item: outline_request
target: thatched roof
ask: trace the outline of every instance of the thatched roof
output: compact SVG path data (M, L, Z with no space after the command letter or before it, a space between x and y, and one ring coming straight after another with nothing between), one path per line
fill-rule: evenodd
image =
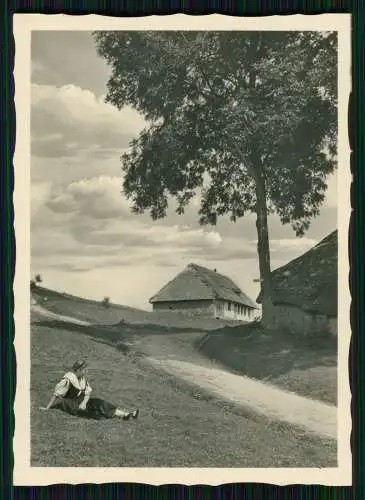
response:
M203 300L210 300L219 299L229 301L247 306L253 308L257 308L253 301L229 278L213 270L194 264L189 264L186 268L167 284L155 295L150 299L150 303L163 302Z
M309 312L326 314L333 317L337 316L337 312L338 250L338 233L337 229L326 237L306 253L272 272L273 300L275 304L282 304L295 305ZM257 299L258 304L261 302L261 292Z

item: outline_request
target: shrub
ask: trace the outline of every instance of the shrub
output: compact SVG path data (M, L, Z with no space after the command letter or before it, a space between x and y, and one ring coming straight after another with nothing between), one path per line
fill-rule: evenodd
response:
M36 284L37 285L38 285L43 282L43 280L40 274L37 274L34 279L34 280Z
M108 308L110 305L110 298L108 297L104 297L102 301L102 303L101 301L103 307Z

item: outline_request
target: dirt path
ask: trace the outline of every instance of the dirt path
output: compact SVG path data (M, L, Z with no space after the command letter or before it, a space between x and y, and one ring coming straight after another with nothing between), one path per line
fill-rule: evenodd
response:
M328 438L337 439L337 407L294 394L262 382L229 372L217 363L212 362L198 353L192 346L194 339L192 334L170 336L162 335L153 335L143 338L140 342L139 348L144 351L151 363L169 373L197 385L221 398L241 406L248 407L257 412L274 419L284 421L301 427Z
M326 438L337 439L337 407L284 391L278 388L244 376L231 373L218 364L211 361L199 354L193 347L194 340L199 338L199 334L188 334L175 335L153 335L134 338L134 345L147 356L147 360L152 364L170 374L192 383L209 392L223 399L253 410L275 420L284 421L303 428ZM32 309L40 314L66 321L87 325L89 323L52 313L39 306L33 306Z
M91 323L74 318L53 313L45 308L37 304L31 306L31 310L36 313L40 315L48 318L75 324L85 326L89 326L92 324Z

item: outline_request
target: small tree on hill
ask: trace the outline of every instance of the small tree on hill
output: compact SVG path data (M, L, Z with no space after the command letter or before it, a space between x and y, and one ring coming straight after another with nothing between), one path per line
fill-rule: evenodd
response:
M103 307L108 308L109 308L110 304L110 298L108 297L104 297L102 301L102 303Z
M43 281L42 276L40 274L36 274L34 280L36 284L36 285L40 285Z

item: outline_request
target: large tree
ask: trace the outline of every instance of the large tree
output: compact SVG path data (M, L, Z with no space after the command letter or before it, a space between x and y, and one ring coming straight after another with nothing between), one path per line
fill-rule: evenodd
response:
M170 197L177 199L177 212L181 214L198 189L201 193L200 224L214 224L219 216L227 214L235 221L249 211L256 214L263 317L269 317L272 301L268 214L277 212L283 224L291 224L297 235L302 235L319 211L325 195L327 176L335 169L337 126L337 38L335 33L305 32L109 32L94 33L98 53L106 60L111 69L106 100L120 109L129 104L144 116L148 125L131 144L131 148L122 158L124 192L132 201L134 213L149 211L153 219L164 218Z

